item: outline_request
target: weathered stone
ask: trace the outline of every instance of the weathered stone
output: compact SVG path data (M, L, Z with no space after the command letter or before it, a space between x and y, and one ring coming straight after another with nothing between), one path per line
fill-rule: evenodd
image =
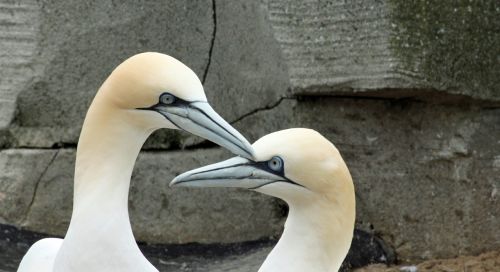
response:
M211 104L225 119L231 121L251 141L276 130L292 127L310 127L318 130L338 146L350 167L357 186L359 226L371 228L385 239L403 261L477 253L500 247L499 224L500 152L499 71L498 52L500 20L498 1L365 1L326 1L266 0L259 3L252 1L140 1L87 3L73 0L23 0L0 3L0 118L0 148L15 148L0 152L0 222L61 235L66 230L71 209L74 150L85 112L96 90L115 65L130 55L142 51L159 51L173 55L192 67L203 81ZM245 191L168 189L167 184L176 173L230 156L222 151L198 149L188 151L164 152L199 143L200 139L178 131L164 130L153 135L144 146L148 150L138 160L130 195L130 209L134 231L140 240L152 242L229 242L255 239L279 234L282 202ZM418 97L426 102L385 98ZM314 98L313 95L340 95L344 98Z
M204 75L204 85L208 100L216 110L228 121L234 121L260 108L264 108L275 103L282 97L287 96L287 90L290 85L286 65L284 61L278 44L272 35L273 31L268 22L267 14L259 2L242 0L220 1L213 0L213 19L216 26L212 35L212 45L209 52L209 62ZM176 143L180 146L191 145L201 142L201 138L183 133ZM157 147L172 141L165 137L153 137L147 142L146 147Z
M73 177L75 152L71 149L58 149L57 153L43 173L33 173L39 175L37 189L34 195L29 211L24 215L24 219L19 225L30 230L38 230L39 232L53 234L60 236L65 234L69 223L72 209L73 191ZM25 170L25 166L21 164L17 166L13 165L13 171L21 171ZM9 211L16 207L7 207ZM10 222L9 218L5 218ZM15 152L15 150L10 151Z
M0 130L9 126L14 116L16 105L16 100L18 93L30 83L34 76L33 71L36 67L36 58L37 34L39 31L40 12L36 1L3 1L0 5L0 100ZM0 147L2 145L0 138Z
M500 184L500 168L497 163L500 152L500 110L463 105L442 105L412 101L341 98L323 98L304 99L297 101L287 99L273 109L256 114L235 125L252 140L276 130L292 127L307 127L315 129L329 139L339 148L351 171L356 185L357 205L357 221L363 225L370 225L395 249L400 260L414 260L454 256L458 254L475 254L500 247L500 209L498 191Z
M224 117L231 121L258 108L271 104L286 93L289 84L285 66L277 43L272 34L272 30L259 3L244 1L226 1L217 5L215 1L177 1L165 3L160 1L136 1L117 4L109 2L101 2L90 5L79 1L48 0L31 3L29 10L38 15L27 22L23 18L29 15L22 13L20 19L24 25L30 25L30 55L22 50L27 69L12 72L25 84L10 85L2 84L8 90L0 94L1 115L0 128L8 129L13 138L2 138L1 145L24 147L56 147L76 144L85 113L97 89L114 67L127 57L142 51L158 51L173 55L191 67L205 83L207 95L214 108ZM154 134L145 145L148 149L169 149L200 142L200 137L185 139L190 135L177 131L161 131ZM13 66L16 62L15 55L5 57L6 64ZM12 78L7 66L2 73L8 78ZM15 104L16 98L18 110L13 123ZM21 50L18 45L11 50Z
M270 21L275 31L275 37L279 41L288 64L293 91L297 94L309 95L326 94L355 95L360 92L370 92L369 95L402 97L418 95L422 91L433 89L452 94L459 94L486 100L500 101L500 80L498 76L500 65L498 60L500 37L499 2L494 0L482 1L396 1L389 0L381 1L358 0L354 1L305 1L267 0Z
M387 0L390 12L391 28L390 47L394 55L399 61L398 70L412 78L420 80L432 88L454 94L464 95L484 100L500 101L500 63L499 58L500 50L498 46L500 42L500 3L494 0L476 1L461 0L457 1L433 1L429 0L421 1L415 0L407 1Z
M45 173L49 165L57 152L56 150L35 150L23 149L21 150L6 150L0 151L0 217L2 221L6 221L20 225L26 220L26 216L33 206L33 201L42 177Z
M138 240L153 243L185 243L192 242L215 243L238 242L263 238L278 234L282 227L280 212L274 199L260 194L234 189L193 189L179 188L174 190L169 188L168 184L177 174L202 165L221 160L229 156L227 151L216 149L176 152L145 152L140 155L133 175L130 192L129 210L135 235ZM55 235L64 235L71 216L74 162L75 154L74 149L60 149L57 154L55 150L34 151L24 150L5 150L0 153L0 169L9 169L0 174L0 202L2 206L0 214L8 223L19 225L27 229Z
M11 65L16 77L10 76L10 68L2 66L2 78L30 83L11 85L2 82L2 87L16 94L8 95L3 91L0 100L6 95L11 100L17 99L17 112L12 131L17 146L50 147L59 143L76 143L86 110L100 85L116 65L133 54L145 51L157 51L169 54L181 60L201 76L208 63L208 54L213 28L211 6L210 1L131 1L116 3L107 1L92 3L86 3L79 1L66 1L49 0L33 2L29 7L37 16L24 23L29 31L29 52L25 52L17 45L17 49L24 58L22 64L16 64L17 56L8 54L2 58ZM10 123L2 105L2 117L7 121L0 123ZM21 65L28 68L21 70L15 68ZM20 9L27 5L18 4ZM5 111L11 110L5 106Z
M369 1L365 0L351 1L305 1L267 0L270 21L275 31L275 37L281 45L285 58L288 63L290 79L295 93L314 93L333 90L350 93L354 90L373 89L407 86L406 79L397 74L391 67L397 65L397 59L393 58L389 49L390 26L387 7L385 1Z
M265 13L258 1L251 1L240 0L236 1L216 1L214 18L217 24L212 54L206 82L207 97L213 102L215 108L221 108L227 120L233 121L239 117L256 109L273 103L286 94L289 83L285 63L281 55L279 45L273 37L273 31L269 24Z

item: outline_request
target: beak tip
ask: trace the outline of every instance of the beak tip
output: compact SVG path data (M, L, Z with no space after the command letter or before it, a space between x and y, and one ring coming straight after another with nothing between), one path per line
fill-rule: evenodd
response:
M171 188L176 187L189 187L190 183L188 182L190 179L191 175L190 171L188 171L177 176L169 183L169 187Z
M179 187L178 186L181 181L179 178L179 176L176 177L170 182L168 186L171 188L175 187Z

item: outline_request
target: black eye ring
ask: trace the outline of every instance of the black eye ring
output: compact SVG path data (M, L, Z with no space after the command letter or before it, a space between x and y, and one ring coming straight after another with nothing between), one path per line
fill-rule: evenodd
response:
M160 103L167 105L171 105L171 104L175 103L176 99L177 98L173 95L169 93L163 93L160 97Z
M272 170L276 172L282 171L283 170L283 166L284 164L282 159L278 156L273 156L268 162L268 167Z

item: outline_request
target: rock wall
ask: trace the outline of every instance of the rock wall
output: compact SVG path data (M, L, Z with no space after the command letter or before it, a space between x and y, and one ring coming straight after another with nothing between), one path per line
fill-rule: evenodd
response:
M0 174L0 222L55 235L64 235L71 211L74 158L79 131L87 108L98 87L115 66L130 55L145 51L156 51L170 54L190 66L203 81L208 98L213 107L252 141L275 130L291 127L315 128L338 146L351 170L357 189L358 226L379 236L394 249L400 260L415 260L477 253L500 248L500 84L499 80L500 6L497 1L297 1L293 0L233 1L101 1L92 4L80 1L40 0L2 1L0 5ZM227 158L230 154L196 137L179 132L159 131L148 140L137 162L132 181L129 206L134 231L138 240L155 243L221 243L246 241L279 235L284 215L282 202L262 195L240 190L170 190L167 185L173 176L188 169Z

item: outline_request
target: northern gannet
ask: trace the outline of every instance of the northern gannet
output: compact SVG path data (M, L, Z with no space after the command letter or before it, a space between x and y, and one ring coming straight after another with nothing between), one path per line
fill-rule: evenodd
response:
M157 271L142 254L134 238L128 216L128 196L130 180L134 164L142 145L151 133L159 128L182 129L212 141L243 157L251 158L254 152L247 140L217 114L208 103L201 83L193 71L173 57L158 53L142 53L129 58L117 67L105 81L97 93L87 113L82 129L77 150L75 171L73 212L69 228L64 239L50 238L41 240L34 244L23 258L18 270L20 272L66 272Z
M171 182L171 186L202 187L236 187L245 188L283 199L289 206L289 213L282 236L261 267L258 272L274 272L278 271L295 272L303 272L307 271L322 272L338 271L350 247L355 223L355 200L354 187L350 173L339 152L334 145L317 132L309 129L297 128L275 132L265 136L254 143L255 161L238 157L189 171L178 176Z

